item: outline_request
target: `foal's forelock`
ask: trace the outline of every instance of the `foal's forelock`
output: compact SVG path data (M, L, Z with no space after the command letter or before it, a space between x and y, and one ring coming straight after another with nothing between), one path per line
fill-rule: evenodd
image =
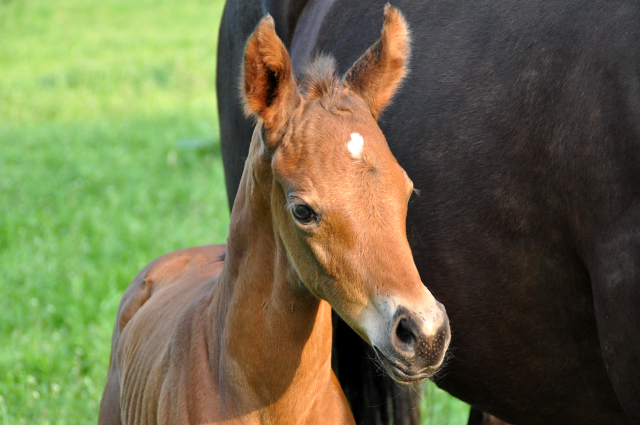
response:
M340 83L337 73L337 66L334 58L329 55L323 54L317 56L306 64L301 75L299 83L299 87L304 96L310 99L324 97L334 92Z

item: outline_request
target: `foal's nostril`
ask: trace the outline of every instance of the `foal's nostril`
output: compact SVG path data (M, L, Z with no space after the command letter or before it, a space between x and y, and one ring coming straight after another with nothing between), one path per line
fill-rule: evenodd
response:
M413 358L415 355L418 348L420 334L419 329L411 316L403 314L396 319L395 326L393 330L392 344L397 353L406 359Z
M398 321L396 328L396 335L399 341L407 346L407 348L413 349L415 347L415 343L417 339L416 336L409 326L406 318L402 318L402 319Z

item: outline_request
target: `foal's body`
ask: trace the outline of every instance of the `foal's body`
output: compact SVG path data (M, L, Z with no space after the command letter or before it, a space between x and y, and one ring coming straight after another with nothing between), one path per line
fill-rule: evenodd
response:
M144 424L167 423L270 423L320 423L351 424L353 420L344 396L330 366L331 336L331 307L324 301L307 297L297 300L289 294L278 294L292 304L282 305L265 301L264 308L256 309L252 297L264 297L265 293L253 293L249 285L235 285L227 269L222 274L224 245L191 248L171 253L155 260L138 275L123 298L114 335L118 333L116 363L112 364L108 383L103 402L100 423L129 423ZM270 251L250 251L241 262L261 252L261 256ZM250 343L251 347L233 347L236 340ZM240 359L233 355L238 352L251 351ZM272 274L262 269L262 280ZM274 333L282 336L276 341L269 339ZM258 387L251 378L263 380ZM304 351L307 342L313 351ZM118 375L115 370L123 371L124 378ZM302 376L291 371L314 375ZM268 247L253 245L257 250Z

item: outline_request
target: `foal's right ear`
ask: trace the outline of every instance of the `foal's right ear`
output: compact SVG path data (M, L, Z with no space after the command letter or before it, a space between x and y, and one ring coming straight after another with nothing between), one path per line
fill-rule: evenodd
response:
M300 97L292 70L290 58L285 46L276 34L273 18L268 14L259 23L246 45L244 62L242 90L245 103L245 113L250 116L255 116L261 119L266 129L276 132L285 122L291 111L299 105Z

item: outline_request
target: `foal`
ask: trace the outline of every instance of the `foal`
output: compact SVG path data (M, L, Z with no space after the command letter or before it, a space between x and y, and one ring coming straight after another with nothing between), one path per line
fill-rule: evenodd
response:
M322 56L309 66L299 83L294 79L288 53L275 33L273 20L268 16L262 20L246 45L243 90L247 113L259 119L232 214L226 255L223 246L192 248L158 258L139 273L122 298L114 331L110 369L100 411L99 424L212 423L239 424L331 424L354 423L349 407L331 367L331 307L363 338L373 346L382 364L395 379L406 384L428 378L441 363L450 338L447 314L421 282L405 234L407 204L413 185L392 155L375 120L390 99L404 75L409 43L407 25L397 10L387 6L382 36L339 81L332 60Z

